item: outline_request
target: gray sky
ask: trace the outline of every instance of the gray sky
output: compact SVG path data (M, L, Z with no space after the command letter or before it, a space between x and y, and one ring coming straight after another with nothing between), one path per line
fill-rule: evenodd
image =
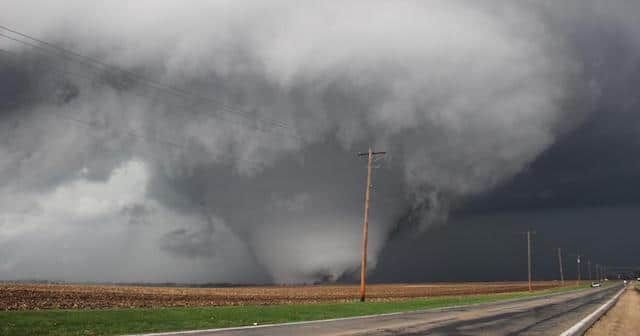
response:
M629 231L636 215L635 160L637 121L636 117L640 28L634 15L640 8L628 1L567 1L559 5L543 1L268 1L195 1L188 6L176 1L103 2L7 1L0 24L146 78L151 82L45 48L36 48L0 36L0 232L0 279L47 279L77 281L222 282L310 282L322 279L350 279L358 267L365 164L354 155L371 144L390 153L376 170L370 252L374 280L395 281L519 278L519 262L506 262L498 270L487 256L519 254L495 247L518 248L505 243L484 246L483 235L508 243L529 225L538 229L540 277L552 277L554 271L544 254L554 245L587 250L608 263L634 263L615 231L607 244L613 250L589 248L602 238L595 217ZM458 247L455 240L471 231L478 233ZM37 44L4 29L2 35ZM470 261L479 267L471 273L463 266ZM584 231L580 240L566 233Z

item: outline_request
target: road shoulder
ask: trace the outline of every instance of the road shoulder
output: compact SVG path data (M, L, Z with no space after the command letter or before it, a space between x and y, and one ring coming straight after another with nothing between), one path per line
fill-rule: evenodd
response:
M640 294L635 288L635 282L628 286L624 293L612 309L611 309L587 331L585 335L591 336L612 335L633 335L638 334L640 327Z

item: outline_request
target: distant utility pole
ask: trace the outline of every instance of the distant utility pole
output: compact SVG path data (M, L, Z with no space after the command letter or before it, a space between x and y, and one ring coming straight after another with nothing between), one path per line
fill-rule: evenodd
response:
M580 283L581 277L581 270L580 268L581 264L580 255L578 252L577 259L577 285L581 284Z
M592 280L591 265L591 260L589 259L587 259L588 271L588 279L591 280Z
M531 230L527 231L527 235L528 255L528 283L529 291L532 291L532 270L531 251Z
M602 265L598 265L599 267L599 280L601 280L601 282L604 278L603 271L603 267Z
M557 248L558 256L558 260L560 273L561 285L564 286L564 279L563 266L561 252L561 248Z
M362 249L361 272L361 281L359 293L361 302L365 302L366 288L366 277L367 255L368 235L369 213L371 194L371 190L373 186L372 181L372 166L374 155L383 155L387 152L374 152L370 147L367 153L358 153L358 156L367 156L368 160L367 167L367 183L365 195L365 202L364 217L363 230Z

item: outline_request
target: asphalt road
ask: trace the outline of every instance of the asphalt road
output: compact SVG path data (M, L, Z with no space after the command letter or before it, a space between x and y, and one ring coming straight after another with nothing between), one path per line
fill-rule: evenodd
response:
M508 302L485 304L462 307L355 318L247 328L241 328L190 333L189 335L231 336L244 335L250 336L283 335L312 335L325 336L368 335L382 336L399 335L557 335L568 328L593 311L610 298L620 289L621 284L604 288L590 289L536 298L521 299ZM180 335L180 333L169 334L168 335Z

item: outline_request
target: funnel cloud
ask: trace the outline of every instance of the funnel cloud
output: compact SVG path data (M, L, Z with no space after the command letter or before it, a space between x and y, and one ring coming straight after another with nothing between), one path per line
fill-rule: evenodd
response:
M179 1L93 2L74 0L61 5L53 1L7 0L0 24L91 58L77 58L46 47L34 48L39 43L1 28L0 52L0 279L46 279L70 281L296 283L339 280L357 272L359 266L365 166L354 154L371 146L389 153L375 171L369 255L372 268L394 232L423 231L446 223L451 213L464 208L467 200L504 186L526 170L544 153L597 115L610 82L602 81L597 65L610 61L594 37L614 30L629 54L638 53L640 27L632 14L639 7L623 1L598 2L492 1L191 1L188 6Z

